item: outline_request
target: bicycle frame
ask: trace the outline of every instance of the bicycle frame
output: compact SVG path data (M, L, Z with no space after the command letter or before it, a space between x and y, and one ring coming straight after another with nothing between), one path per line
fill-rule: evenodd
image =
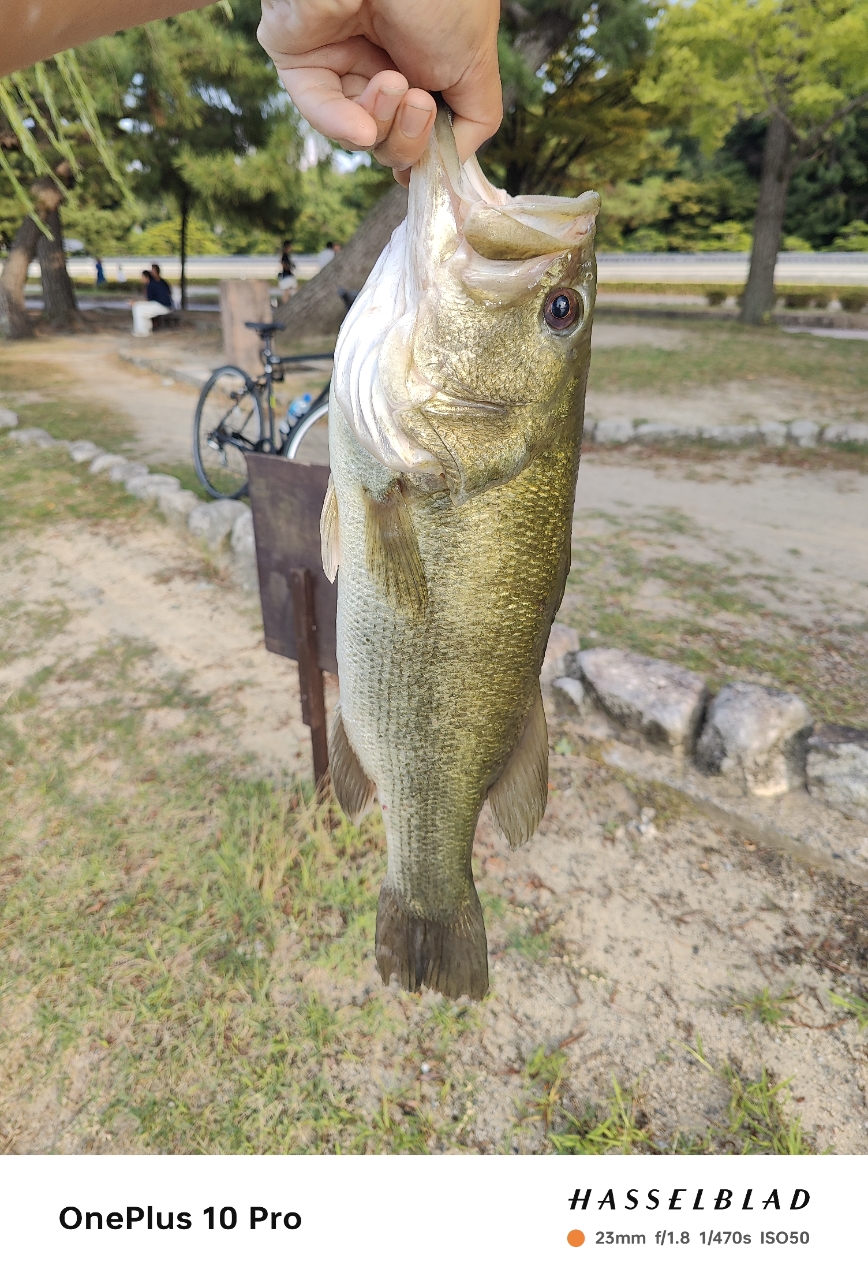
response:
M264 371L254 382L258 391L265 397L268 419L268 438L269 448L262 451L281 453L291 444L293 432L288 432L285 441L278 441L275 437L275 413L276 403L273 388L274 381L283 380L283 370L286 365L299 364L318 359L332 359L332 353L323 353L282 357L272 350L269 334L264 334L263 345L260 355ZM312 402L300 422L306 418L328 398L330 381ZM275 372L279 372L279 378L275 378Z

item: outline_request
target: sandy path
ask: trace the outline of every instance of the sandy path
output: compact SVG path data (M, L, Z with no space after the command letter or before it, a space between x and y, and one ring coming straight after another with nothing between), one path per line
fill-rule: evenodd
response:
M707 529L710 541L718 533L722 545L749 555L758 571L798 578L816 596L821 588L832 592L843 607L868 609L868 476L842 471L799 471L726 459L705 470L708 478L697 477L702 469L668 461L652 469L615 461L603 462L598 453L583 458L577 491L577 514L597 510L627 517L648 509L666 508L682 512Z
M201 747L223 755L228 740L237 754L256 759L256 769L278 777L311 771L310 737L300 718L296 665L265 650L258 602L223 582L214 583L207 565L188 542L156 520L133 536L95 532L79 527L58 527L42 535L23 557L11 546L3 570L5 599L26 601L26 607L60 605L69 610L68 625L33 651L0 669L0 690L18 689L35 672L56 663L83 660L121 640L149 648L154 676L181 675L195 694L207 696L214 716L215 737ZM337 682L327 676L330 698L333 702Z

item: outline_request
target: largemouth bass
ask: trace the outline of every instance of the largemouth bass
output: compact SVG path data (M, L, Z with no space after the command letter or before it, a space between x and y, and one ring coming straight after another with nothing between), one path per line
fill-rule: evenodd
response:
M460 165L448 117L441 110L426 154L412 171L407 222L397 229L345 321L336 346L329 429L332 478L322 517L323 563L332 581L339 567L337 632L340 702L329 741L332 783L344 811L357 819L378 795L387 837L388 867L377 907L376 960L385 984L393 976L410 992L424 985L448 996L481 998L488 989L487 938L471 867L471 848L485 798L512 848L530 838L546 809L549 747L538 676L567 577L595 289L593 234L599 196L511 198L488 182L475 159Z

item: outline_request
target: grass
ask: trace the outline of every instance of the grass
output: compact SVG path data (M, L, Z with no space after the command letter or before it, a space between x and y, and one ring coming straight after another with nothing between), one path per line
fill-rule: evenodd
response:
M729 1005L729 1011L738 1012L747 1019L756 1021L769 1026L779 1026L790 1014L789 1005L798 999L798 994L793 994L790 987L778 995L773 995L767 986L752 995L741 995L737 1001Z
M868 688L863 675L868 659L868 625L832 623L826 615L809 625L786 616L786 583L758 572L726 550L705 545L703 529L680 513L662 512L622 518L589 511L577 522L572 565L560 617L580 632L582 647L608 645L672 661L702 673L713 690L733 679L770 678L774 684L800 694L817 717L826 721L868 726ZM657 580L667 611L645 607L641 591L650 580ZM585 535L584 525L595 522L593 537ZM679 549L690 546L690 558Z
M635 391L648 395L675 395L740 380L786 381L792 389L823 394L833 415L837 404L855 407L868 390L868 364L850 342L822 340L807 334L790 335L772 327L765 329L749 328L730 323L709 322L691 328L689 338L681 347L669 351L642 344L629 349L600 347L593 352L589 385L591 393Z
M579 1115L563 1106L562 1097L567 1085L567 1055L562 1051L549 1052L541 1045L526 1063L525 1076L531 1096L525 1119L540 1124L555 1154L813 1154L813 1148L803 1132L800 1117L788 1115L790 1097L787 1080L776 1084L763 1066L758 1079L747 1079L732 1063L725 1061L716 1067L708 1061L699 1038L695 1049L685 1045L686 1051L726 1089L726 1119L700 1135L684 1135L678 1132L665 1139L653 1134L649 1119L642 1110L638 1084L625 1088L613 1076L611 1092L600 1104L586 1103Z
M856 1018L860 1030L864 1030L868 1025L868 1000L856 995L830 992L829 996L832 1004L842 1009L848 1014Z
M476 1012L441 1000L397 995L358 982L358 973L371 973L376 897L384 866L384 834L376 817L359 830L297 783L278 788L188 751L198 732L215 731L206 700L192 694L183 680L156 679L147 650L120 643L84 661L44 671L7 702L0 720L0 878L5 890L0 913L0 950L8 958L0 984L0 1091L5 1099L0 1124L6 1144L22 1139L41 1150L132 1150L181 1152L418 1151L460 1149L473 1083L449 1066L454 1046L475 1027ZM171 733L147 729L147 716L168 709L183 713L183 724Z

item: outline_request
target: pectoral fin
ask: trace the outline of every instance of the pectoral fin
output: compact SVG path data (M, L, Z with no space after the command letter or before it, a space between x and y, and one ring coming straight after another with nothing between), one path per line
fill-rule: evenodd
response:
M529 839L536 829L545 811L548 792L548 735L541 694L538 686L536 694L521 735L501 775L489 791L488 796L495 821L513 849Z
M333 479L330 475L320 520L321 553L324 572L330 582L334 582L340 562L340 546L337 498Z
M414 616L424 611L427 603L427 586L416 534L404 496L399 486L395 485L381 498L376 498L364 490L365 512L365 543L366 565L369 573L396 609Z
M341 807L349 818L355 822L368 810L377 791L375 785L365 772L347 737L339 705L335 711L328 747L330 772L333 789Z

